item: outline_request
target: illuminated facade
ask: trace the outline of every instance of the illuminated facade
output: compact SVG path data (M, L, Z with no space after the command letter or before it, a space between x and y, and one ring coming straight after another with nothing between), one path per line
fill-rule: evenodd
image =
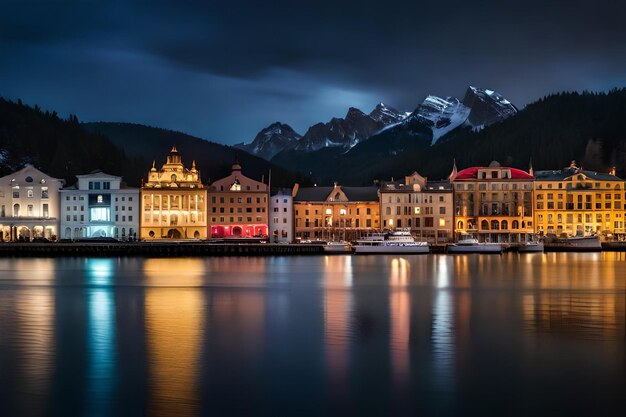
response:
M410 228L414 236L421 240L437 243L443 243L450 242L453 238L453 232L452 185L447 181L429 182L415 171L412 175L405 177L405 182L391 182L380 184L381 221L383 229Z
M626 211L626 197L623 180L615 176L614 172L607 174L584 170L576 166L574 160L569 167L560 170L548 171L536 171L535 176L534 190L535 208L534 217L538 234L554 234L558 236L579 236L595 234L612 235L623 235L625 231L624 226L624 215Z
M458 172L455 166L450 177L454 190L454 214L455 236L457 240L463 236L469 235L477 238L482 242L525 242L534 234L532 205L533 199L533 175L520 169L500 166L498 162L494 161L487 167L475 167L464 169Z
M24 168L10 175L0 178L0 241L30 240L39 237L54 240L58 238L59 224L59 189L64 185L64 180L53 178L47 175L30 165L26 165Z
M86 175L77 175L78 182L73 186L60 190L61 238L70 239L96 237L111 237L121 240L136 239L139 229L139 189L123 187L121 177L111 175L101 172L96 172Z
M280 190L274 195L270 197L269 212L269 233L272 242L279 243L290 243L294 241L293 214L293 198L290 191L284 190Z
M268 186L262 182L256 181L243 175L241 166L236 162L232 167L232 171L230 175L214 182L209 189L210 209L209 216L210 220L209 227L211 238L268 237Z
M158 239L205 239L207 235L206 208L207 192L202 183L194 161L190 170L184 167L181 157L174 146L167 157L166 162L159 171L154 164L148 174L148 179L141 187L141 239L147 240Z
M294 218L296 239L306 240L315 239L338 241L352 241L380 229L380 205L378 199L378 187L343 187L335 183L334 187L312 187L300 188L297 184L294 188Z

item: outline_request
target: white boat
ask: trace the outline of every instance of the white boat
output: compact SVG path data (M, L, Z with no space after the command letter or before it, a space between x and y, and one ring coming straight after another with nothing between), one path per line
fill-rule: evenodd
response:
M349 243L345 242L327 242L323 247L324 252L332 254L345 254L352 253L352 247Z
M370 235L363 239L357 240L354 248L356 254L422 254L429 253L430 249L427 242L419 242L415 240L408 229L398 229L388 234L379 233Z
M518 251L521 253L526 253L543 252L544 250L544 246L543 242L534 240L536 241L530 241L523 243L518 246Z
M498 243L480 243L477 239L473 238L465 238L453 244L448 244L447 249L447 253L470 253L501 254L503 250L502 245Z
M592 236L578 236L562 238L557 238L549 243L546 242L545 248L548 251L602 251L602 246L597 234Z

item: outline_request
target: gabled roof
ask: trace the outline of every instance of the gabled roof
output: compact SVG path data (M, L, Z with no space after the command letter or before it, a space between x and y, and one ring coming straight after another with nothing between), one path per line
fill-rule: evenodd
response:
M323 202L327 200L329 196L336 188L328 185L327 187L300 187L293 201L302 201ZM345 194L349 201L378 201L378 187L374 186L368 186L364 187L339 187L341 191Z

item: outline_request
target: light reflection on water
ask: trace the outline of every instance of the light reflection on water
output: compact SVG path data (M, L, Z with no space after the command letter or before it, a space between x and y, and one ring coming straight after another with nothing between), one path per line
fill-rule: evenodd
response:
M482 415L505 414L513 406L537 415L555 410L580 411L593 404L596 415L626 410L622 393L626 387L625 326L626 253L542 254L490 256L344 256L255 258L131 259L1 259L0 267L0 416L77 415L111 416L126 415L407 415Z

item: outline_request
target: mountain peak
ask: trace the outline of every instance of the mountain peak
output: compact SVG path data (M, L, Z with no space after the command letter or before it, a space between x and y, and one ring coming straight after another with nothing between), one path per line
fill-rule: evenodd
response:
M517 113L517 108L500 94L494 90L488 89L484 89L473 86L469 86L462 101L464 105L472 109L467 121L474 127L483 127L505 119Z

